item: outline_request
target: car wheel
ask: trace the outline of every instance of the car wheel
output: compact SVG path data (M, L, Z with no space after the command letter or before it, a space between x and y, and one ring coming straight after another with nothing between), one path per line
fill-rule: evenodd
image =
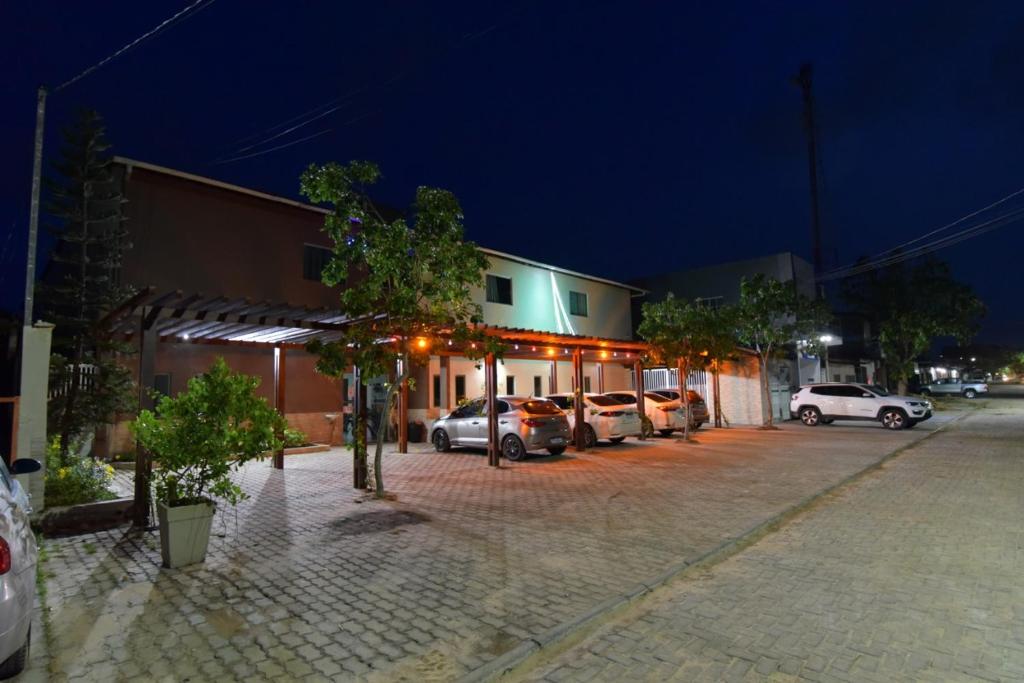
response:
M699 430L704 423L702 422L696 422L692 424L691 424L690 428L692 432L693 431Z
M511 461L517 461L522 459L526 454L526 450L520 438L511 434L505 437L501 443L501 450L503 457Z
M672 434L674 430L670 429L663 429L658 432L664 437L668 437Z
M977 394L976 390L972 389L967 389L963 392L963 396L968 399L972 399L976 398Z
M27 662L29 657L31 637L31 629L28 631L24 644L0 665L0 679L6 679L14 677L23 671Z
M613 444L617 444L622 443L625 439L625 437L613 437L615 438L610 438L609 441Z
M592 426L588 424L584 424L584 444L585 448L594 448L597 444L597 438ZM574 431L574 443L576 439L576 435Z
M881 419L882 425L889 429L896 430L904 429L907 425L908 419L905 412L900 409L886 409L883 413Z
M449 452L451 449L451 445L450 440L445 430L440 429L435 432L432 440L436 451L439 452Z
M800 409L800 420L807 426L817 426L821 420L821 413L815 406L807 406Z
M547 448L549 454L555 456L561 455L565 452L566 448L564 445L559 447Z

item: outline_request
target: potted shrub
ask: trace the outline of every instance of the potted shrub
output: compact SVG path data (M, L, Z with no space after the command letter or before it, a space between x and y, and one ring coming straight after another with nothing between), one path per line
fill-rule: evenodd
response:
M141 446L152 455L154 466L155 494L164 567L172 568L203 561L206 553L212 519L218 500L235 505L245 494L230 478L231 472L249 460L262 457L270 451L280 448L283 418L254 392L260 383L258 378L232 372L223 359L218 358L208 372L190 379L186 391L175 397L161 397L154 411L142 411L132 425L132 430Z

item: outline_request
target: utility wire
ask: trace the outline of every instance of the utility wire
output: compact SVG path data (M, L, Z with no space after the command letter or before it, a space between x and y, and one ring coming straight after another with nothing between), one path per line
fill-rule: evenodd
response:
M99 69L119 56L132 49L169 27L177 21L187 19L187 15L194 10L198 10L193 15L212 4L215 0L194 0L194 2L162 22L155 27L124 46L112 54L86 69L75 76L57 86L53 91L55 93L60 91Z
M1017 208L990 220L938 239L905 252L891 252L886 256L826 273L819 277L817 281L825 281L841 279L887 266L918 257L936 250L945 248L1018 221L1024 219L1024 208Z
M333 129L325 129L314 134L267 149L247 154L212 162L213 165L219 165L241 160L251 158L282 149L304 142L330 132Z

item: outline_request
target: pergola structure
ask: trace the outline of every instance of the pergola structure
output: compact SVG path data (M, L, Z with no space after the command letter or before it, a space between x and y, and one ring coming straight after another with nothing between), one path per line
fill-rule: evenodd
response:
M285 355L288 349L302 349L314 338L326 342L338 339L351 320L340 310L324 308L316 309L272 302L253 303L247 299L206 296L198 293L160 292L148 287L120 305L103 320L112 336L136 340L138 351L139 409L153 409L153 399L147 388L153 385L157 344L165 342L260 347L273 351L274 405L283 415L286 390ZM550 361L553 393L557 391L557 362L573 362L573 391L583 391L583 362L597 363L598 393L603 392L603 363L633 365L640 413L644 414L642 358L648 348L645 343L484 325L477 325L478 332L502 341L505 359ZM135 495L135 521L138 526L148 524L151 463L147 454L140 452L136 460ZM408 383L400 388L398 407L398 452L408 452ZM472 349L464 348L441 332L441 348L430 348L430 353L439 357L444 370L452 357L475 355ZM498 358L490 352L483 357L487 405L496 405ZM500 455L497 415L488 411L488 465L498 467ZM366 401L362 383L357 380L353 413L365 415ZM576 425L585 423L583 401L574 401ZM585 451L584 429L576 429L575 450ZM283 450L273 456L273 467L283 469ZM359 368L353 368L354 377L359 379Z

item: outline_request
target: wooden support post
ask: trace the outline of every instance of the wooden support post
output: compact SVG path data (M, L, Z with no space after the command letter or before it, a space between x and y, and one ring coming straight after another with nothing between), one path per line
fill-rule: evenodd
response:
M402 382L398 392L398 409L397 413L398 425L398 438L397 449L399 453L408 453L408 420L409 398L409 379L408 377ZM398 376L400 376L408 370L402 366L403 361L399 361L399 366Z
M353 406L353 488L362 490L366 489L368 475L366 458L367 454L366 436L367 426L367 389L363 383L361 371L358 366L353 366L354 397Z
M550 393L554 394L558 392L558 386L557 363L556 359L550 362L550 376L549 381L550 389Z
M282 418L285 416L286 376L286 349L280 346L274 346L273 355L274 404L275 408ZM284 451L283 446L273 453L272 464L275 469L284 469Z
M154 386L156 349L159 337L148 309L144 309L139 330L139 410L152 410L155 404L152 394ZM133 517L133 525L142 529L149 525L151 496L150 495L151 461L149 452L137 445L135 470Z
M580 348L575 348L572 357L573 363L574 389L575 435L575 446L577 452L585 452L586 448L584 395L582 351Z
M500 463L499 459L500 455L499 446L497 438L497 413L495 409L496 405L497 385L496 361L494 353L488 353L485 357L484 369L485 377L486 403L487 417L486 421L488 466L498 467Z
M634 362L635 388L637 396L637 409L641 417L642 422L646 415L645 404L645 391L646 391L643 373L643 366L642 361L638 359ZM641 433L641 439L644 438L643 433Z

